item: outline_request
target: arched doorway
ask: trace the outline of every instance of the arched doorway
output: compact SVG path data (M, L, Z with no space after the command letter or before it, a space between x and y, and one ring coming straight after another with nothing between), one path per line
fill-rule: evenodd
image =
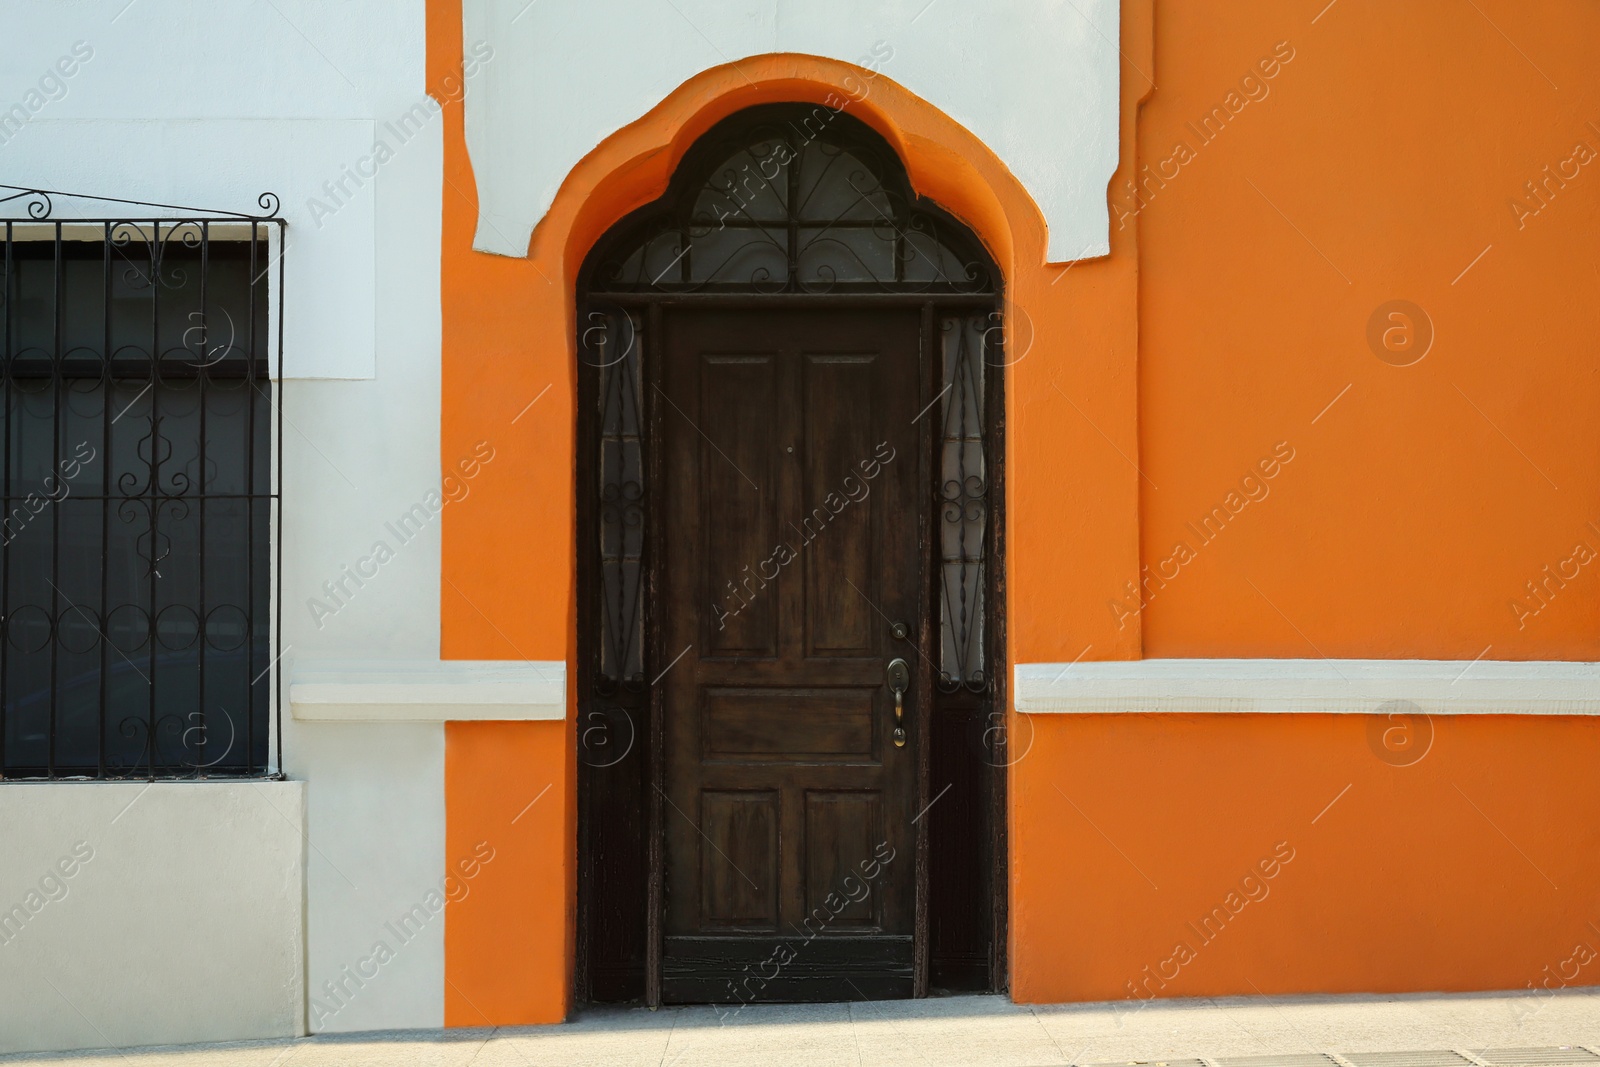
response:
M711 128L684 158L663 198L620 221L593 248L578 279L579 782L577 1000L735 1003L917 996L933 991L1005 987L1004 702L1000 275L974 235L931 203L917 199L892 148L862 122L824 106L770 105L739 112Z

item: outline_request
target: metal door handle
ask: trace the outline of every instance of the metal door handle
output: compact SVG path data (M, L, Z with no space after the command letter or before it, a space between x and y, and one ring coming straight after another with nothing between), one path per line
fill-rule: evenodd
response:
M892 736L895 747L903 747L906 743L906 734L903 717L903 697L909 686L910 676L909 665L905 659L897 657L886 666L886 682L894 693L895 705L895 723Z

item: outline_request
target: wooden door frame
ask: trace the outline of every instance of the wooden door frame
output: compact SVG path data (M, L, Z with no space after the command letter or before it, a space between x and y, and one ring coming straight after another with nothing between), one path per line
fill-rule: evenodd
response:
M628 307L643 322L641 430L647 483L652 492L661 485L661 407L654 400L663 362L660 355L664 309L680 307L744 310L754 308L813 309L920 308L918 410L937 403L936 384L942 375L936 330L940 313L1001 312L1004 295L834 294L642 294L597 294L595 299ZM986 368L984 437L987 461L988 505L985 627L989 721L1005 723L1009 714L1005 595L1005 366L1003 361ZM924 813L938 800L930 788L935 696L933 658L940 648L939 593L937 465L941 438L934 419L925 419L920 441L917 476L927 495L918 515L921 578L927 601L920 625L915 728L918 739L917 810ZM598 535L596 463L600 435L595 388L581 366L577 428L578 685L580 716L589 700L595 676L597 556L592 549ZM665 904L664 727L661 686L649 684L647 722L634 726L646 765L646 899L643 1001L654 1008L661 1003ZM991 727L984 737L994 744L984 770L989 871L988 974L991 991L1008 989L1008 930L1007 757L1005 730ZM575 759L580 780L576 863L578 922L573 973L575 1001L588 1001L591 987L587 911L592 885L584 859L594 831L583 782L589 763ZM656 675L671 657L661 645L660 572L662 529L660 509L647 507L643 578L646 673ZM931 861L928 825L919 816L915 836L914 996L926 996L929 990ZM580 310L589 297L580 287Z

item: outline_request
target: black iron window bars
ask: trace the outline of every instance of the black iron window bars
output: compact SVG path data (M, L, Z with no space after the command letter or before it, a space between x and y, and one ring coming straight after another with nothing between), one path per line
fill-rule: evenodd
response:
M274 382L281 380L284 223L274 194L261 195L257 215L0 186L3 245L0 287L0 663L0 779L165 779L271 775L281 763L275 616L282 414ZM115 217L62 217L56 201L111 210Z

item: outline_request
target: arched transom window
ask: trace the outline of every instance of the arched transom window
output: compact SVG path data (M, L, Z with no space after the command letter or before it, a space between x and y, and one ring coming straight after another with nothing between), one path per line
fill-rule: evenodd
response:
M884 140L858 119L823 106L786 105L743 111L710 130L684 161L666 196L617 227L590 259L589 292L654 292L735 291L762 293L882 292L993 293L996 281L987 257L953 219L913 195L898 159Z

